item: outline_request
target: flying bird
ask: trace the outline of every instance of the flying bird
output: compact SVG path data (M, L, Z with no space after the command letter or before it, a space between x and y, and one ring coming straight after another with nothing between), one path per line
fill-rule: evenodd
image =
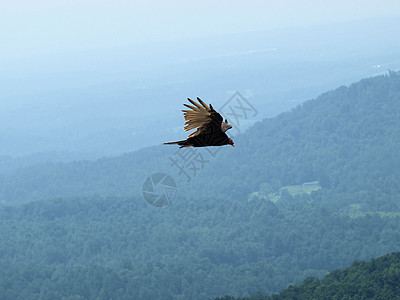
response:
M226 120L224 121L221 115L215 111L211 104L209 106L203 102L200 98L197 97L199 104L189 98L187 99L194 105L183 104L191 110L182 110L184 113L185 124L184 129L186 131L197 129L188 136L186 140L163 143L166 144L176 144L180 145L180 148L185 147L192 147L221 146L230 144L235 147L233 140L226 135L226 131L233 127Z

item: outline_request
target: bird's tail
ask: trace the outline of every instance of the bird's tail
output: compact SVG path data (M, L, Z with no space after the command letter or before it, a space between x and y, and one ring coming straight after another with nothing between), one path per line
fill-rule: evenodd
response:
M180 145L180 148L184 147L188 147L193 145L189 145L187 141L188 140L182 140L180 141L170 142L166 142L163 144L170 145L175 144Z
M180 141L170 142L168 142L163 143L169 145L176 144L180 145L185 144L186 141L184 140Z

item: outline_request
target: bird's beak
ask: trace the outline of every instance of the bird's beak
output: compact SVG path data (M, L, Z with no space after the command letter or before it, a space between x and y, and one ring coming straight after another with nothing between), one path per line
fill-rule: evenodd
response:
M236 144L232 143L232 146L235 147L235 145Z

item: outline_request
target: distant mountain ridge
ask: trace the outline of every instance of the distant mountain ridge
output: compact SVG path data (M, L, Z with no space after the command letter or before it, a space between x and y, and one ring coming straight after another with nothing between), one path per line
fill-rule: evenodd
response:
M125 196L141 194L141 186L146 177L155 172L165 172L173 175L178 184L178 193L195 196L223 195L227 196L244 197L259 189L261 184L266 183L283 186L318 180L323 187L318 195L344 195L336 199L340 203L380 206L387 210L398 209L398 205L392 201L399 190L397 183L400 178L400 160L396 154L400 148L400 75L394 71L389 74L362 80L348 87L342 87L324 94L274 118L266 119L234 138L237 148L221 148L214 158L208 155L206 149L196 149L197 153L207 158L207 162L194 174L189 182L171 162L171 158L177 158L178 151L193 151L165 146L151 147L118 157L68 163L44 164L21 169L13 173L0 177L0 201L14 203L61 196L75 196L96 194Z

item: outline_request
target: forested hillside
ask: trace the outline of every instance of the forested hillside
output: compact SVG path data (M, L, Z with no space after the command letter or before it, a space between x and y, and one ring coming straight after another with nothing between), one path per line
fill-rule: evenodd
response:
M275 118L265 120L233 138L237 147L223 147L213 156L205 149L195 149L208 160L189 181L171 164L171 160L190 154L191 149L157 146L114 158L66 163L37 164L0 176L0 186L0 299L208 299L228 295L243 297L260 292L267 295L279 292L291 284L297 284L309 276L320 278L331 271L348 266L355 260L368 260L400 249L400 208L399 204L400 160L400 74L393 73L368 79L327 93ZM174 177L178 185L178 193L171 205L162 209L149 206L140 195L144 178L155 172L166 172ZM302 183L318 180L316 188L301 192ZM312 280L317 287L322 281Z
M307 278L303 283L296 286L291 286L280 293L271 297L260 295L250 297L238 298L227 296L214 300L289 300L296 299L300 300L341 299L383 299L387 300L400 298L400 253L397 252L374 259L369 262L361 261L354 262L351 266L341 270L335 270L321 280L313 278Z
M342 206L351 203L360 203L384 209L397 209L400 173L400 158L397 154L400 147L400 75L392 73L388 76L381 76L363 80L348 87L342 87L324 94L319 97L275 118L264 120L243 135L237 143L241 148L224 157L223 155L217 160L215 169L217 173L208 185L228 193L232 191L245 195L248 191L257 189L262 182L271 183L278 182L283 186L318 180L322 186L321 195L322 199ZM220 185L221 181L229 183Z
M104 198L99 197L38 201L18 207L2 208L0 212L0 299L129 299L207 299L228 294L236 296L245 296L259 292L268 294L275 293L310 276L321 277L329 271L347 266L357 259L368 259L392 252L400 248L400 216L382 216L375 214L354 217L342 214L305 195L282 199L275 204L271 201L258 199L206 198L197 199L179 198L169 208L161 209L148 206L141 198Z
M0 176L0 201L15 203L60 196L101 195L131 196L140 194L143 180L153 172L165 172L173 175L178 184L179 194L202 196L229 195L235 197L247 197L251 192L258 191L261 184L266 183L276 187L298 184L309 181L318 180L323 188L319 194L320 199L342 207L353 204L365 211L371 208L390 211L398 209L397 195L399 191L398 182L400 175L400 159L397 155L400 144L400 76L397 72L387 75L366 79L347 87L342 87L324 94L314 100L308 101L294 109L275 118L264 120L245 132L235 136L236 148L228 147L221 149L214 157L204 149L196 149L198 155L202 155L206 162L197 166L198 170L188 170L191 181L171 164L171 158L178 159L177 148L169 146L152 147L118 157L101 159L94 162L82 162L51 164L43 164L21 169L11 174ZM187 155L191 149L180 149Z

